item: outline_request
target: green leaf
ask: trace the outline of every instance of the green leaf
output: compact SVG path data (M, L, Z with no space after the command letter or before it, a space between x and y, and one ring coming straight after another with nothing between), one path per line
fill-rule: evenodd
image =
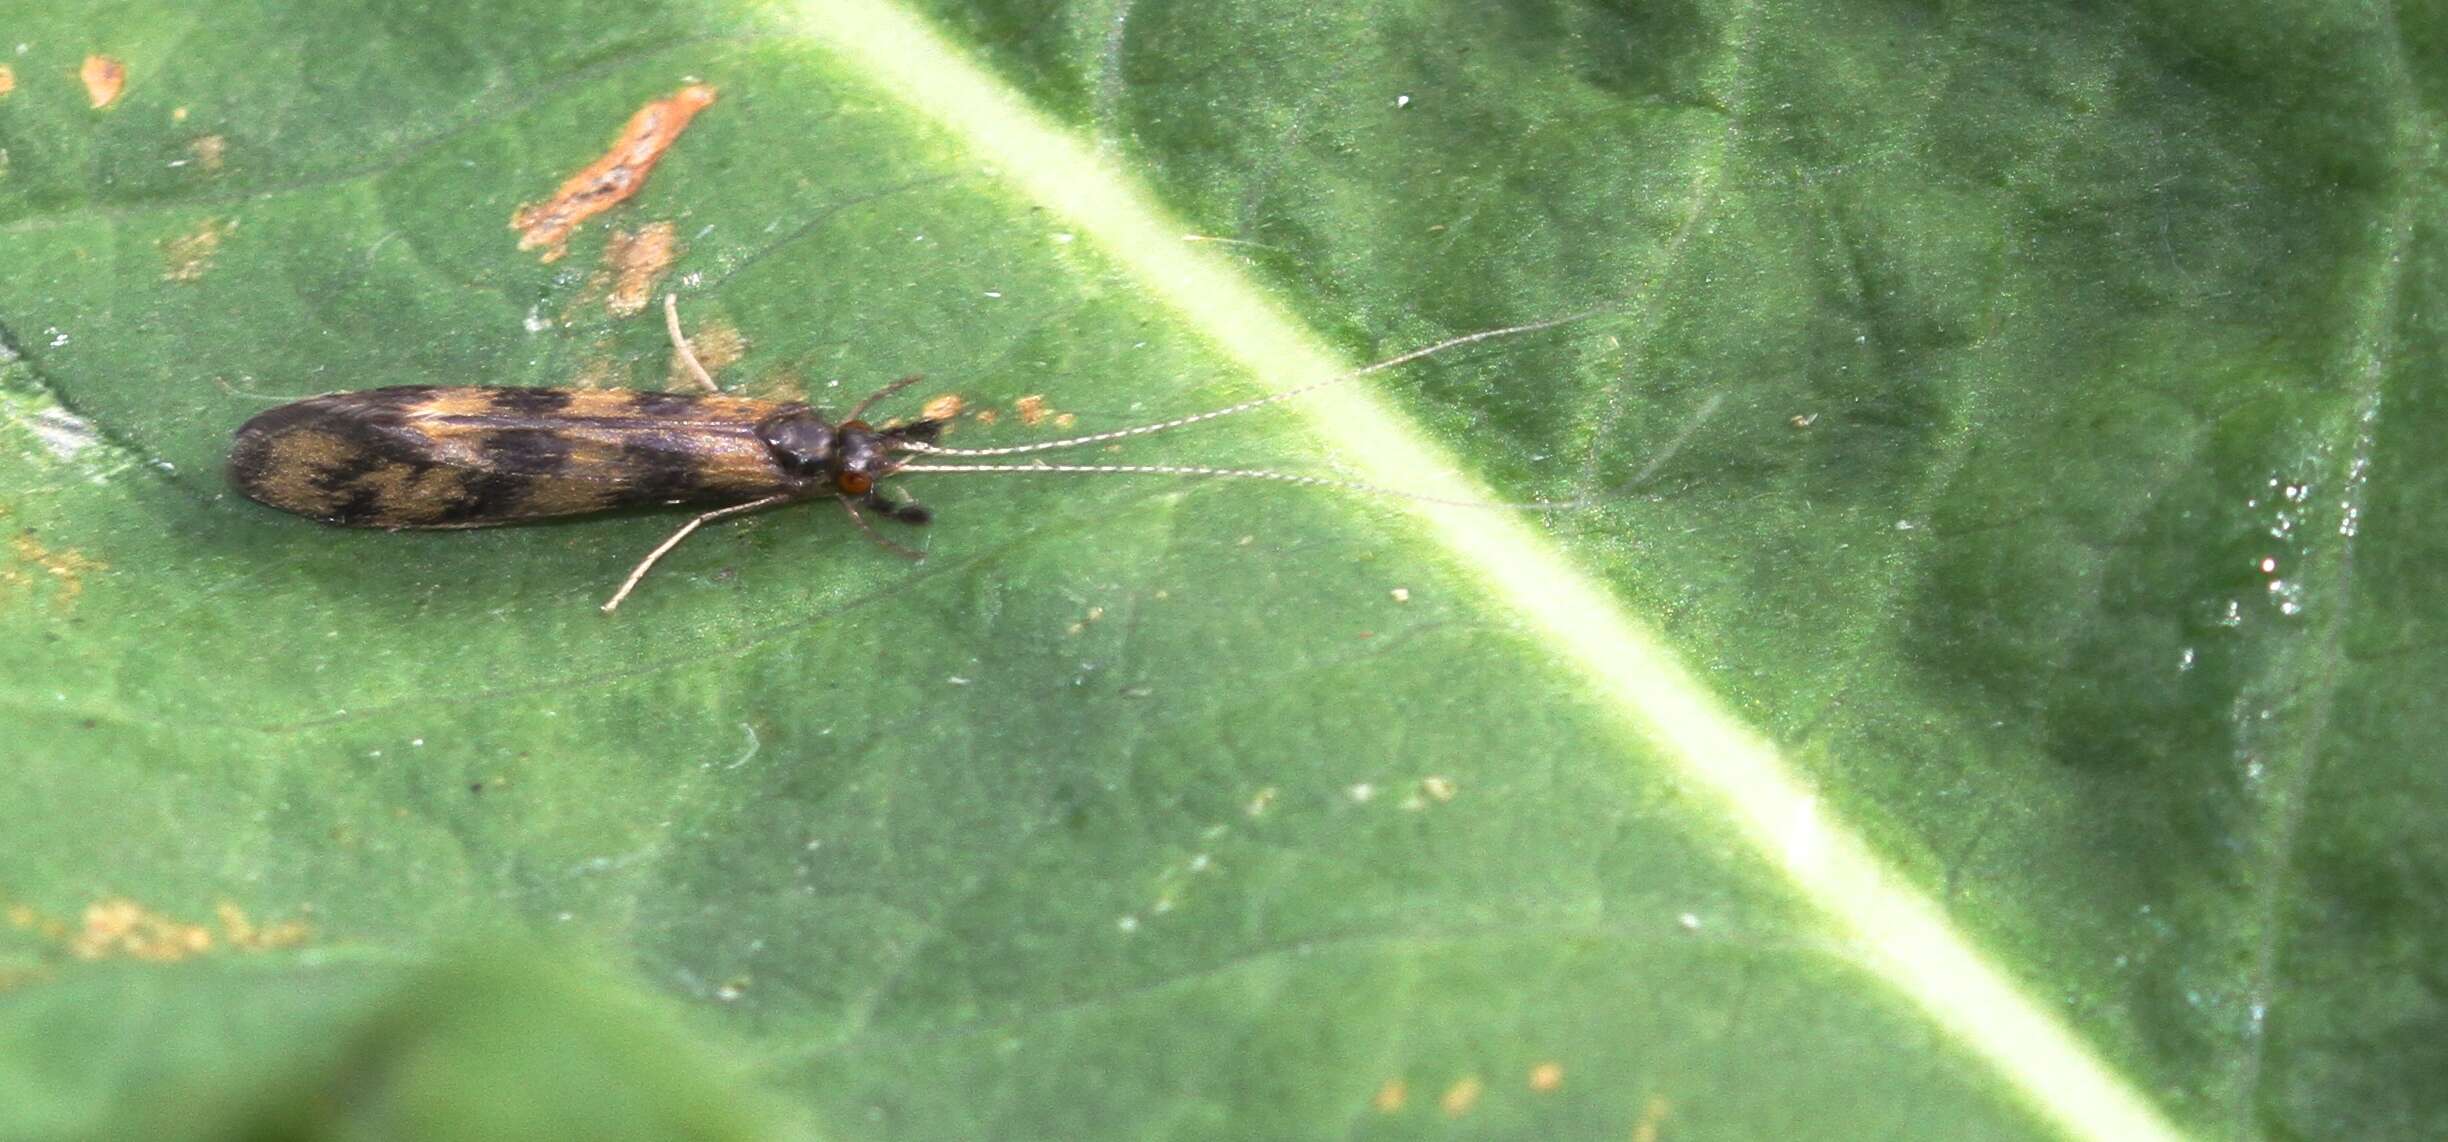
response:
M0 762L0 1134L378 1137L592 1130L859 1136L2426 1137L2448 1131L2441 937L2443 608L2428 588L2448 474L2420 442L2447 421L2441 148L2448 21L2424 8L1196 3L806 3L625 11L545 5L55 6L10 14L0 108ZM466 533L329 530L240 499L219 474L236 425L295 396L392 384L677 384L655 313L611 311L613 240L661 222L679 241L660 283L735 392L843 406L898 374L968 407L948 442L972 448L1117 428L1244 400L1477 330L1571 320L1460 346L1279 407L1075 456L1083 463L1264 465L1467 499L1602 501L1530 514L1220 479L910 475L936 514L915 567L873 549L823 504L707 528L607 618L595 605L679 520L654 513ZM558 262L520 248L510 218L598 158L637 110L696 81L717 91L628 201L584 222ZM125 86L99 109L77 75L89 55L119 61Z

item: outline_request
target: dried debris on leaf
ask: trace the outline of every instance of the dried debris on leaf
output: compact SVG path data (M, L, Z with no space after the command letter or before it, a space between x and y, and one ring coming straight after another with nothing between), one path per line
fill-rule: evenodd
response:
M542 261L552 262L565 255L567 240L583 222L636 194L662 155L670 148L695 114L716 100L716 88L695 83L664 99L650 102L633 115L609 150L588 167L568 179L544 202L523 205L515 211L509 225L520 232L520 250L543 248Z

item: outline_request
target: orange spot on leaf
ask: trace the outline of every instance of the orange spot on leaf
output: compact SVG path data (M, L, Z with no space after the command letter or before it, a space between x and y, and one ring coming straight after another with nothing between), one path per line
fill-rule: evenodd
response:
M124 64L112 57L96 54L87 56L80 67L79 76L87 92L91 107L95 109L105 108L117 100L123 89L126 76Z

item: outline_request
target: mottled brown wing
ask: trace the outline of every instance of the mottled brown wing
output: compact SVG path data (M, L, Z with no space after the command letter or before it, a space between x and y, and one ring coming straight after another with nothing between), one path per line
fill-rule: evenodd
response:
M512 523L645 505L737 502L792 489L798 484L778 467L754 430L761 421L798 406L731 396L626 391L412 386L325 395L274 408L250 420L236 435L230 466L232 480L245 495L270 506L337 525L394 528L457 528Z

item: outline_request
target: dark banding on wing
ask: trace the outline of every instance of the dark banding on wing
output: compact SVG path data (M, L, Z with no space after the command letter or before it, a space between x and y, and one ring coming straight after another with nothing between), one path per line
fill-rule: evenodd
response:
M505 388L491 391L491 401L494 411L511 415L542 418L558 414L569 406L575 396L573 391L565 389L519 388Z
M464 527L511 521L526 517L519 511L536 479L524 474L500 472L476 472L469 476L463 493L441 509L429 520L418 521L420 526Z
M638 391L631 394L636 414L647 417L687 417L697 414L705 401L699 396L683 393Z
M534 517L528 508L536 481L558 474L571 465L572 442L566 437L547 431L524 429L489 433L482 438L481 450L486 466L469 472L465 491L428 525L433 526L474 526ZM542 393L553 390L516 390Z
M648 504L678 502L694 498L704 490L703 466L683 451L676 451L654 440L637 440L624 445L619 453L619 467L628 476L621 500L630 504Z

